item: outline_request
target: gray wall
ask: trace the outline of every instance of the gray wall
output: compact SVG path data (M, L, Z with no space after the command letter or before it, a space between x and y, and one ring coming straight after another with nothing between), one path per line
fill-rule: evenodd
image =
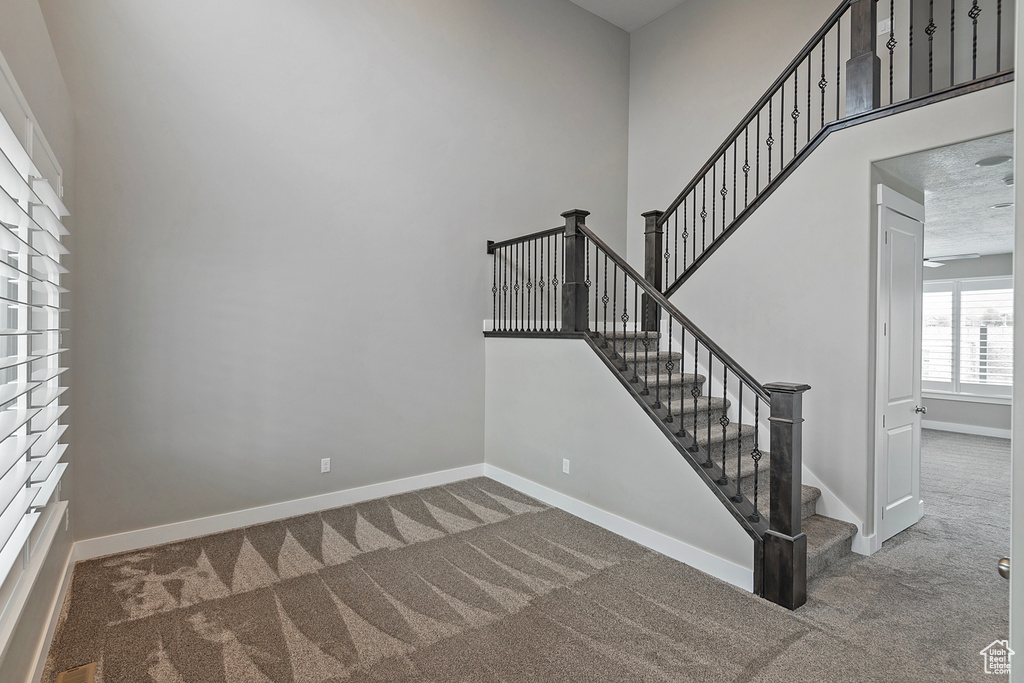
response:
M643 272L643 212L667 207L753 105L833 11L837 3L814 0L792 0L768 2L761 0L689 1L631 34L628 226L627 260Z
M718 561L696 555L687 561L699 569L735 583L742 574L745 588L752 590L753 541L587 344L580 340L494 339L486 340L487 387L486 463L678 540L714 556ZM571 459L570 475L562 473L562 458Z
M64 202L73 214L64 221L73 234L63 241L75 251L74 113L38 3L34 0L3 0L0 4L0 48L45 136L63 168L65 193ZM47 627L53 602L60 588L75 529L73 524L67 532L61 524L18 623L14 636L0 665L0 681L20 682L26 680L36 664L36 656ZM62 498L73 498L74 464L62 479ZM13 578L0 588L0 605L5 604L15 588ZM71 408L62 420L72 426L69 434L74 434L76 412ZM71 290L75 287L73 275L62 280ZM62 261L74 271L74 258L64 257ZM67 454L72 461L79 451L72 445ZM63 377L73 386L73 372L68 372ZM65 345L75 344L70 334L65 334ZM64 314L63 323L71 324L71 314ZM38 523L36 535L42 530ZM73 295L68 295L68 300L73 302Z
M969 432L972 427L987 430L1000 430L1008 433L1011 427L1011 406L1003 404L974 402L937 398L934 394L924 397L924 405L928 408L927 423L942 423L946 426L953 425L966 425ZM941 280L946 279L1012 275L1013 265L1013 254L1000 254L983 256L979 258L947 262L945 266L938 268L924 268L924 280Z
M628 99L628 35L565 0L477 0L204 2L40 0L77 113L78 172L75 377L76 455L78 538L90 538L482 462L484 445L484 347L480 323L489 314L490 264L484 242L555 226L561 212L579 205L595 212L591 224L617 249L623 248ZM333 457L332 473L318 474L321 457Z

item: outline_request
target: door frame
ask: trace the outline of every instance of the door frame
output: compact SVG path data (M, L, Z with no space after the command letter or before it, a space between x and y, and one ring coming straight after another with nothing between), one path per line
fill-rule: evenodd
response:
M886 208L925 224L925 215L923 205L883 184L878 184L876 188L876 216L875 235L877 243L875 257L876 282L875 287L875 314L874 355L875 372L874 381L873 450L871 455L872 509L871 522L873 531L868 538L868 553L872 554L882 547L880 529L882 501L880 479L882 475L880 463L885 434L882 424L886 401L883 391L886 385L884 374L886 370L880 351L885 343L885 323L884 314L887 308L882 301L882 251L883 247L882 236L884 229L882 217ZM920 374L921 367L914 369Z

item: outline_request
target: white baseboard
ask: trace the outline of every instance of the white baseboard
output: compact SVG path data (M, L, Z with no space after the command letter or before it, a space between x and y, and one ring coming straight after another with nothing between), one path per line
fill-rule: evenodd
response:
M941 431L960 433L974 435L994 437L1007 439L1011 439L1011 429L994 428L957 423L926 420L922 420L921 425L922 429L930 429Z
M488 477L541 501L686 564L747 591L753 591L753 570L741 566L631 521L496 467L488 464L484 466L484 474Z
M49 651L62 610L67 593L70 588L74 567L74 548L68 556L64 569L61 587L57 594L51 607L50 616L45 637L37 654L35 669L31 679L31 683L37 683L41 681Z
M484 464L472 465L304 498L201 518L80 541L74 543L73 560L79 561L220 532L385 497L484 475Z

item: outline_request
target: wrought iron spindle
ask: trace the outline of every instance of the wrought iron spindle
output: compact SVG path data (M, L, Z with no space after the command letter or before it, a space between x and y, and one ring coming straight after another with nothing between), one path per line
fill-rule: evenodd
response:
M889 103L892 104L894 100L894 50L897 44L894 32L895 25L894 10L894 0L890 0L889 17L890 24L889 39L886 44L889 52ZM955 0L952 0L952 3L955 7Z
M616 344L617 334L616 336L617 282L618 265L614 263L613 270L612 305L612 348L613 358L617 356ZM620 369L624 371L627 367L625 363L625 342L623 333L622 337L623 355L623 363Z
M513 289L514 291L514 314L513 331L520 331L519 320L519 306L520 292L519 275L521 259L520 257L521 251L521 244L516 244L514 249L515 253L515 281Z
M609 298L608 293L608 256L606 252L604 259L603 295L601 300L603 305L603 347L608 348L608 332L607 328L608 320L607 314ZM614 321L613 323L613 335L614 333Z
M758 507L759 485L759 462L761 458L761 454L759 450L759 409L761 398L755 398L754 439L754 447L751 453L751 457L754 465L753 484L753 503L754 509L750 517L752 521L756 522L760 520L760 516Z
M742 432L743 418L743 392L745 381L739 380L738 397L737 423L739 426L736 455L736 475L735 480L736 486L736 490L732 500L738 503L742 501L743 497L740 489L742 478L742 458L743 436Z
M738 152L738 139L733 144L733 162L732 166L733 174L732 191L733 207L732 215L734 221L737 214L737 199L738 195L737 190L737 176L738 166L737 162Z
M793 120L794 131L793 132L793 157L796 157L798 146L798 121L801 114L798 104L798 92L799 70L797 67L794 71L794 92L793 90L794 107L791 116ZM780 171L782 166L780 163Z
M772 147L774 143L774 139L772 135L773 117L773 103L774 97L769 99L768 106L768 136L765 142L767 149L767 161L768 165L767 172L767 183L770 184L772 177Z
M978 0L973 0L971 8L968 13L969 17L972 19L973 27L972 62L972 80L977 78L977 61L978 39L978 18L982 11L978 4Z
M950 13L950 86L954 85L955 81L955 16L956 0L950 0L950 4L951 8Z
M586 293L588 301L592 283L590 275L590 241L588 237L585 252L586 253L585 260L585 283ZM594 311L596 315L597 307L597 288L594 288ZM595 251L595 272L597 267L597 258L596 245L594 245ZM596 322L595 324L595 332L596 330Z
M727 185L727 171L726 167L727 161L727 157L723 154L723 159L722 186L720 190L720 193L722 197L722 208L721 221L722 233L724 233L726 225L727 201L728 192Z
M498 307L497 298L498 286L498 272L497 268L498 260L498 254L496 251L493 256L492 295L493 302L492 323L492 331L497 330Z
M667 355L665 366L667 374L667 415L665 421L670 424L674 421L672 409L673 394L672 389L672 372L674 365L672 358L673 338L674 321L670 315L668 317L668 344L666 349ZM682 376L680 373L681 388L682 390Z
M912 0L909 4L908 37L908 64L909 68L908 87L908 97L914 97L914 92L913 86L914 70L913 66L914 52L913 46L914 36L914 2Z
M650 394L649 385L649 377L650 373L649 364L649 348L650 342L649 338L650 332L645 330L643 332L644 336L641 343L644 351L644 372L643 387L641 394L646 396ZM645 296L641 297L642 305L642 315L637 317L642 320L648 320L648 309L649 297ZM635 285L637 292L639 287Z
M691 391L691 395L693 399L693 408L692 412L693 418L693 428L691 432L693 442L689 449L691 453L697 453L699 450L699 445L696 440L698 425L698 398L701 392L698 381L694 381ZM694 335L694 349L693 353L694 363L694 372L695 380L698 373L699 366L698 362L699 352L699 341L696 335Z
M826 91L828 83L826 76L826 40L823 38L821 42L821 77L818 83L820 91L820 126L824 128L825 122L825 109Z
M780 172L784 169L784 160L785 142L784 138L785 132L785 114L786 110L785 99L785 83L779 90L780 102L780 113L779 117L780 121L780 129L779 148L780 152L779 171Z
M511 331L512 327L511 306L512 308L512 291L509 284L512 276L512 271L513 247L509 246L505 248L505 259L503 292L504 296L503 331Z
M807 87L807 92L806 127L807 129L806 142L809 142L811 137L811 122L812 118L811 113L811 71L812 65L809 53L807 60L807 77L806 81Z
M545 297L546 293L545 286L545 267L544 258L545 250L544 248L547 240L546 238L539 242L540 262L540 276L538 284L540 291L539 295L540 305L540 322L539 329L546 331L550 331L544 314L545 310Z
M559 277L559 270L562 266L562 262L559 258L558 253L559 238L554 240L554 251L555 273L553 283L553 309L554 325L555 331L560 331L560 327L558 315L558 305L559 297L558 293Z
M933 38L937 28L934 22L934 0L929 0L929 22L924 31L928 37L928 91L933 92Z
M707 372L708 392L705 402L706 412L706 441L707 445L705 466L709 468L714 466L712 454L712 446L711 442L712 432L712 419L711 415L712 393L712 388L711 383L713 375L713 357L711 347L707 348L708 354Z
M755 147L756 153L756 160L755 167L756 171L755 178L755 196L760 193L760 172L761 168L760 155L760 145L761 135L760 131L761 111L759 110L757 114L756 132L755 137L756 143Z
M713 164L711 172L712 174L712 181L711 185L712 191L712 211L711 215L712 235L712 243L715 239L717 222L716 219L717 199L715 195L717 184L716 173L717 175L717 164Z
M706 229L707 217L708 215L706 209L706 174L702 179L701 183L702 185L702 193L701 191L702 201L701 219L702 225L702 232L701 253L706 249Z
M634 311L633 320L633 351L632 358L633 372L632 383L638 383L639 379L637 371L638 367L638 342L639 322L641 317L639 314L639 293L637 285L634 282L634 305L632 309ZM624 287L628 281L625 271L624 273ZM628 304L628 297L624 297L624 305Z
M1001 70L1002 19L1002 0L997 0L997 17L996 40L996 71L998 74Z
M836 38L836 111L835 120L839 119L841 115L841 92L842 88L841 77L842 68L841 49L841 21L837 23Z
M722 413L720 417L719 422L722 428L722 468L721 476L717 483L723 486L728 484L729 480L726 474L727 456L727 430L730 423L727 406L728 404L727 392L728 382L728 366L723 362L723 396Z
M748 207L749 177L750 166L749 163L749 125L744 128L744 143L745 151L743 171L744 173L744 208Z
M675 234L676 238L674 245L674 275L678 274L679 229L679 210L678 207L674 213ZM683 240L684 269L685 268L686 252L686 246L685 237L684 235ZM685 213L683 224L685 229ZM683 202L684 212L685 212L685 202Z

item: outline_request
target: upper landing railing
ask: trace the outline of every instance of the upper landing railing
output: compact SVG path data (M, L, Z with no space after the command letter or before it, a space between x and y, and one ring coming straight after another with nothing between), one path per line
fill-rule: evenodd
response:
M721 245L832 131L1012 79L1014 3L1001 0L844 0L659 218L657 227L665 232L662 274L656 284L669 297Z

